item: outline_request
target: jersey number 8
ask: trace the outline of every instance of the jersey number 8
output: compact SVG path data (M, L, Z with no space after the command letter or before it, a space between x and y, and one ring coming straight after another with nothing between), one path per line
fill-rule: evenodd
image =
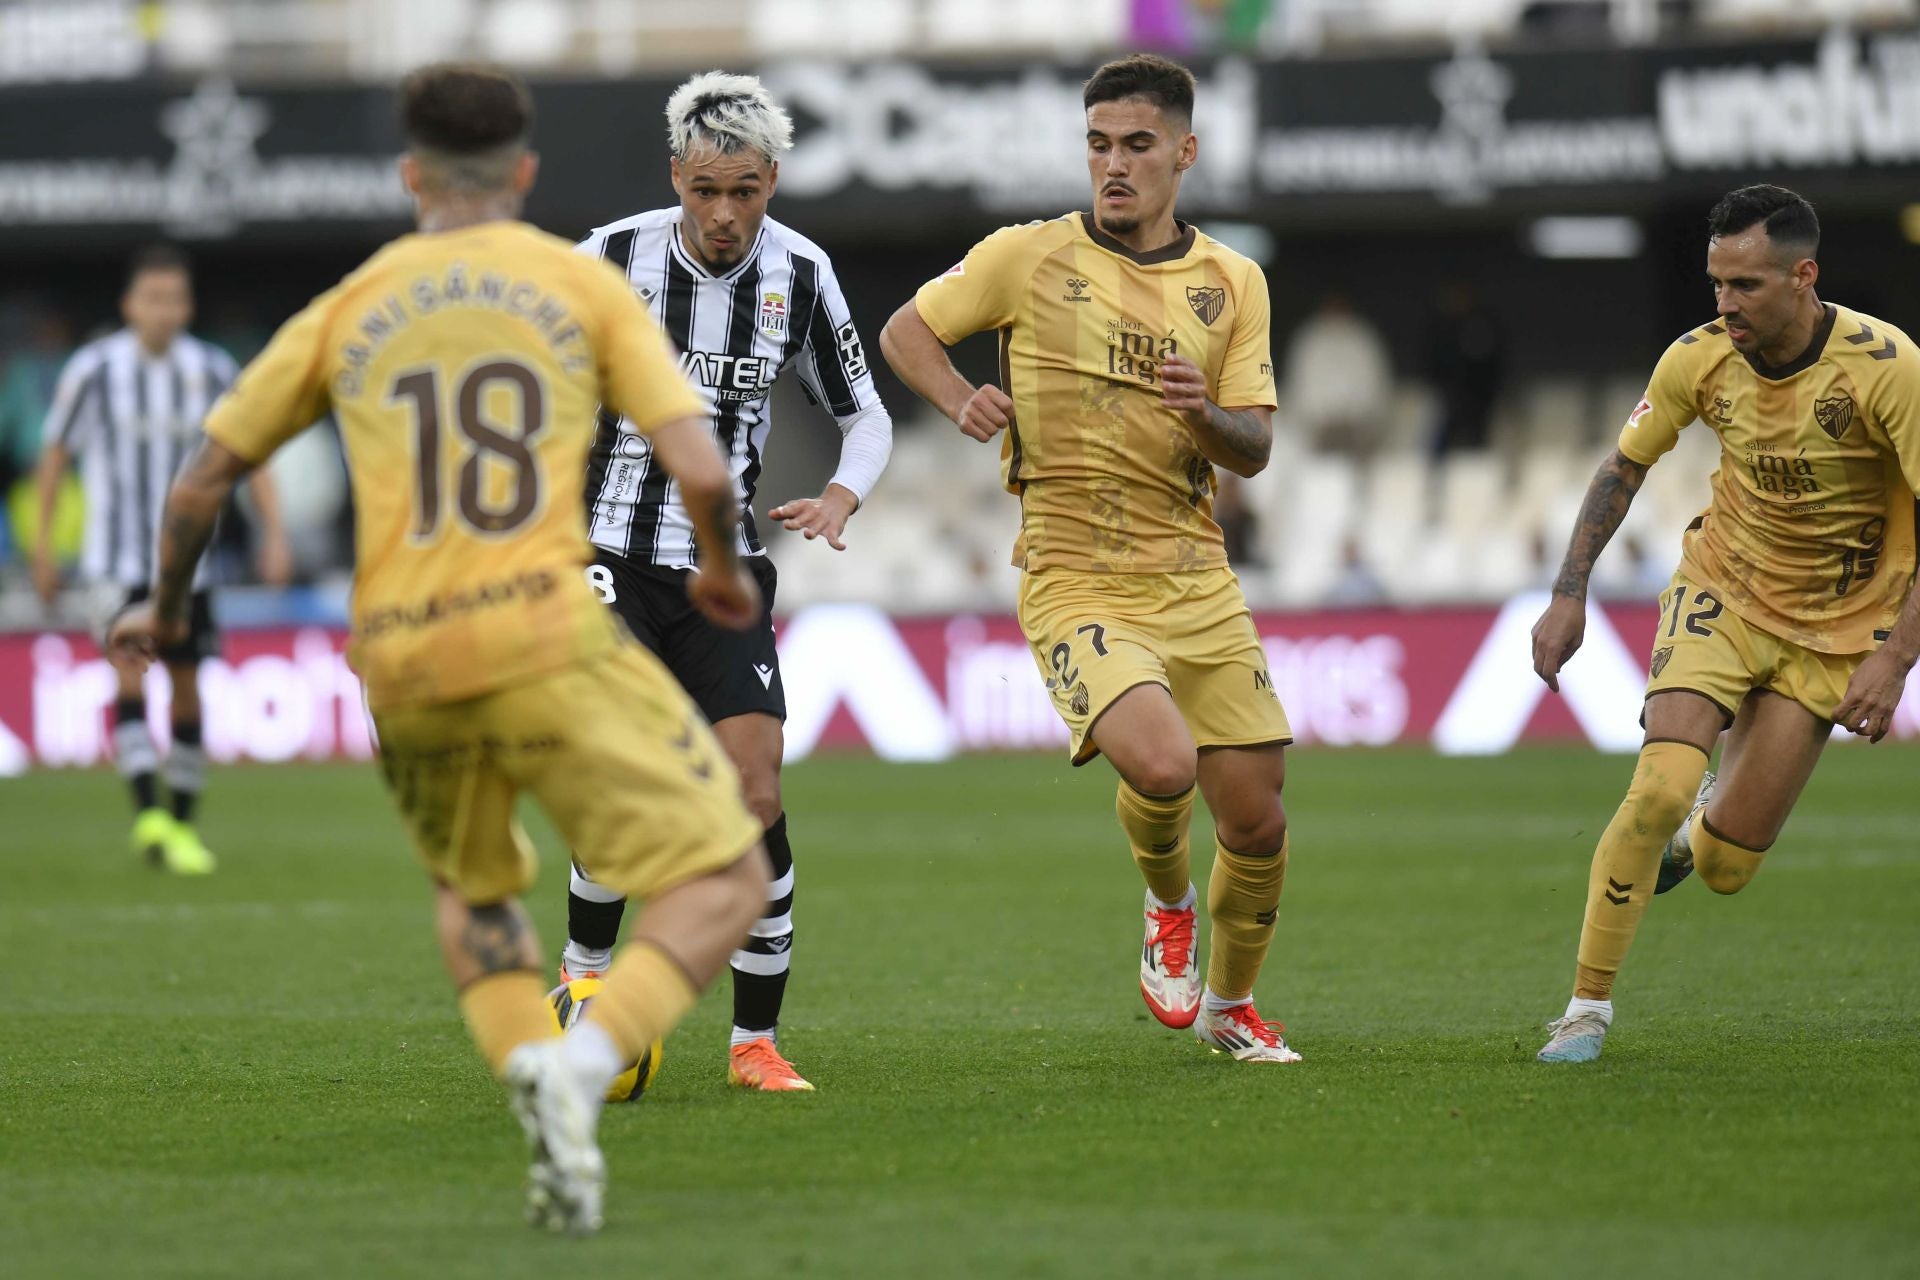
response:
M541 476L530 444L546 425L543 387L537 375L523 364L502 358L473 368L460 382L454 397L454 421L460 435L472 446L460 469L457 504L460 520L480 535L510 532L526 522L539 507ZM415 422L416 450L415 522L411 533L418 542L430 540L439 532L442 510L440 442L442 415L439 369L429 368L399 375L389 392L388 403L410 400ZM486 391L496 383L514 388L520 419L516 434L487 421L482 411ZM486 500L486 463L490 459L510 472L509 499L504 506L490 506Z

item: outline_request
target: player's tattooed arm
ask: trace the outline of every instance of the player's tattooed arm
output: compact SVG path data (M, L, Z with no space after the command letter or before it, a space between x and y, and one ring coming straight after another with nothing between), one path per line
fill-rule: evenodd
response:
M1184 356L1172 355L1160 365L1159 373L1165 406L1179 413L1193 435L1199 450L1209 461L1243 477L1251 477L1263 470L1269 461L1273 439L1271 410L1263 406L1225 408L1208 399L1205 372Z
M1210 461L1244 477L1251 477L1264 469L1270 458L1273 439L1271 412L1263 407L1228 409L1208 402L1204 411L1204 427L1197 425L1192 414L1187 417L1203 453Z
M164 624L185 624L195 569L214 532L218 516L238 482L253 469L252 464L213 440L204 440L173 481L161 523L156 576L152 596L155 616Z
M1647 475L1648 467L1629 458L1616 448L1600 466L1586 493L1566 555L1553 587L1553 595L1584 600L1590 575L1597 559L1626 516L1633 499Z

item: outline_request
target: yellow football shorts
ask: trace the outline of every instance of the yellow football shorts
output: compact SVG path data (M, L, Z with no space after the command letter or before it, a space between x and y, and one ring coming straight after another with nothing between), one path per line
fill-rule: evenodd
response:
M1072 731L1072 762L1082 765L1099 753L1088 734L1102 713L1125 692L1144 683L1166 687L1200 748L1292 742L1290 727L1271 680L1266 657L1235 575L1225 567L1191 572L1154 574L1113 574L1047 570L1023 575L1018 599L1018 618L1057 712Z
M760 838L761 828L745 807L736 771L697 708L658 660L634 642L624 641L606 654L531 680L458 702L375 713L382 769L420 858L431 876L477 906L522 894L533 883L537 857L513 811L520 791L532 793L595 881L633 896L645 898L733 863Z
M1717 704L1731 722L1750 690L1770 691L1796 702L1821 719L1830 721L1865 653L1833 654L1813 650L1776 636L1747 622L1713 595L1676 574L1660 599L1662 609L1653 644L1646 695L1679 690L1696 693Z

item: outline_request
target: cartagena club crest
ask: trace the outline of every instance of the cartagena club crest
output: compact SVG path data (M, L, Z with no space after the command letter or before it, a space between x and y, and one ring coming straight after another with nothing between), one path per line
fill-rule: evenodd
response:
M767 336L777 339L783 339L787 333L788 310L785 296L779 293L767 292L763 297L759 318L759 327Z
M1186 296L1193 311L1206 325L1211 326L1224 307L1225 291L1223 287L1187 287Z
M1843 393L1834 397L1816 400L1814 404L1814 414L1817 424L1831 439L1838 440L1845 434L1854 417L1855 406L1850 396Z

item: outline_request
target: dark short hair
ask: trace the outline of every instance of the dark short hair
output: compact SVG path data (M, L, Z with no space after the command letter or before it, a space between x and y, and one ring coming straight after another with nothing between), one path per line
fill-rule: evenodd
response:
M177 246L167 243L155 243L140 248L129 259L126 281L129 288L139 276L148 272L179 272L191 277L191 266L188 256Z
M1814 208L1805 198L1790 190L1770 184L1756 184L1730 191L1713 207L1708 217L1710 238L1719 239L1761 225L1774 244L1791 250L1795 258L1814 257L1817 253L1820 236L1819 222Z
M1137 98L1150 102L1164 113L1190 127L1195 100L1196 84L1193 73L1180 64L1156 55L1141 53L1113 60L1100 67L1084 85L1083 104L1087 109L1099 103Z
M504 68L482 63L448 62L422 67L407 76L400 88L400 111L402 131L411 146L455 157L471 157L527 141L534 120L531 93L519 78Z

